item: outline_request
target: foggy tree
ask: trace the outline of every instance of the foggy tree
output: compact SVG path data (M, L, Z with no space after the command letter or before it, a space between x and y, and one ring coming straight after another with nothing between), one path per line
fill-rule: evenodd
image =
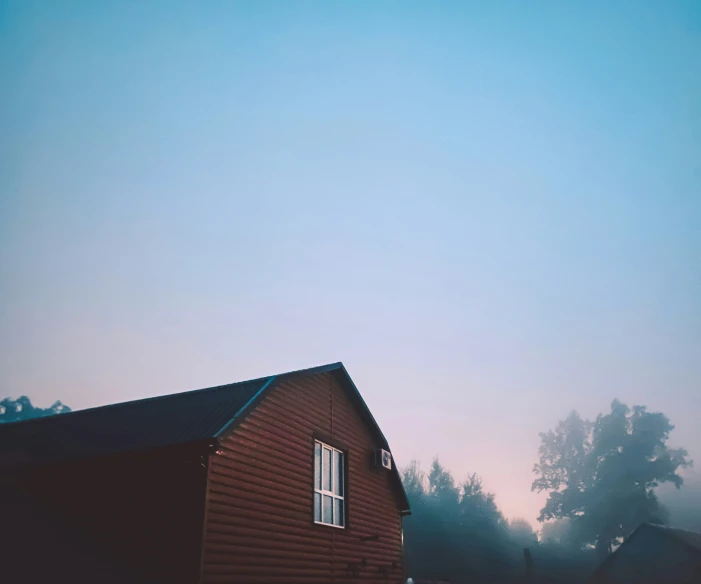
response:
M442 470L435 460L432 466L433 485L431 485L425 472L421 470L418 461L413 462L402 471L402 479L413 514L403 522L404 549L409 573L415 577L432 577L438 567L438 563L442 558L438 559L435 554L441 552L441 546L448 536L444 529L442 511L439 503L434 496L437 488L436 479L440 477L440 482L447 483L447 478L442 476Z
M429 494L441 500L447 504L457 504L459 495L459 492L451 473L442 467L436 457L433 462L428 477L428 482Z
M562 518L546 522L543 525L541 535L541 541L545 543L556 544L566 546L573 545L571 531L570 519L566 518Z
M486 582L511 579L513 570L521 570L521 549L512 541L508 528L508 523L497 506L493 494L484 490L482 480L476 473L472 473L461 485L458 518L460 527L462 550L467 560L467 572L470 576L469 581L481 579Z
M0 403L0 423L17 421L40 417L70 412L70 408L66 406L57 400L50 408L41 408L33 406L30 399L26 396L22 396L14 400L7 398L3 399Z
M514 547L509 538L508 525L495 503L493 495L484 491L481 480L476 474L472 474L462 483L457 484L451 473L435 459L427 473L422 472L417 462L413 462L403 470L402 476L413 514L404 520L404 542L405 560L408 574L415 578L446 578L453 582L487 582L508 581L507 575L513 568L513 556L518 563L521 557L515 552L507 562L507 555Z
M566 518L570 519L572 537L581 545L594 545L600 558L608 554L614 545L644 522L664 522L666 514L654 491L659 483L670 482L679 488L683 481L677 471L690 465L686 450L669 448L666 443L673 427L668 418L661 413L650 413L642 405L629 408L615 399L608 414L600 414L593 423L583 420L576 412L572 413L553 430L540 434L539 462L533 468L538 477L532 484L532 490L549 492L549 497L540 514L539 521Z
M673 527L692 531L701 532L701 477L697 474L685 477L684 488L680 490L674 488L669 485L665 485L658 490L658 495L661 501L669 511L669 525Z
M428 472L424 472L415 460L402 471L402 479L413 513L404 519L404 558L407 574L416 580L445 578L455 584L510 584L521 581L525 575L523 547L531 547L537 575L543 582L577 584L587 578L593 566L590 553L551 542L547 545L539 545L531 525L520 518L508 523L497 506L493 494L486 492L477 473L470 474L462 483L456 483L451 473L440 464L438 460L434 460Z
M493 494L484 491L481 478L473 472L461 486L460 512L465 521L472 525L475 530L483 530L505 533L508 523L496 505Z
M525 548L537 543L537 536L533 529L532 525L526 520L522 518L516 518L508 522L509 531L512 540L521 547Z
M434 459L427 477L427 495L424 499L427 513L425 517L423 528L428 539L425 543L426 553L430 555L431 559L445 574L438 573L439 577L454 578L459 565L458 518L459 490L451 473L440 465L438 459Z
M402 482L408 497L415 498L424 493L426 489L425 486L426 477L424 472L420 470L419 465L417 461L412 461L402 472Z

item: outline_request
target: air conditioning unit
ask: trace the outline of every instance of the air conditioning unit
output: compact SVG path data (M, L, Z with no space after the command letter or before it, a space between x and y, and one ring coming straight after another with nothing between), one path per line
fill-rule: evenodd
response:
M390 452L383 449L376 449L374 455L374 466L378 468L384 468L388 470L392 468L392 457Z

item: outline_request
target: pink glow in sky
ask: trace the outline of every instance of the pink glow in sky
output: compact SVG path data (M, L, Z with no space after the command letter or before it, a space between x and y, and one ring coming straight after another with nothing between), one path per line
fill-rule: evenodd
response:
M575 409L592 418L615 398L665 412L677 426L671 441L700 459L701 367L701 21L697 3L546 3L538 10L517 3L501 9L494 3L177 3L35 3L27 0L0 8L0 397L26 394L42 406L59 399L75 409L202 387L343 360L402 464L418 458L427 469L436 454L458 479L477 471L505 514L535 521L542 499L529 491L541 432Z

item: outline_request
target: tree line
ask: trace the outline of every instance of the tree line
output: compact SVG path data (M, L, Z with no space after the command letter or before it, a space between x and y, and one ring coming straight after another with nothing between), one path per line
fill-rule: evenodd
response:
M7 397L0 401L0 423L19 421L34 418L71 412L71 409L60 401L56 401L53 405L47 408L40 408L33 405L27 396L22 396L14 400Z
M497 507L493 495L484 491L481 479L475 473L458 483L436 458L427 473L415 461L403 470L402 476L413 514L404 521L405 560L408 574L415 579L444 579L454 582L513 582L525 579L542 582L575 582L585 580L592 569L643 522L667 524L670 518L668 509L660 502L656 490L661 483L668 483L679 489L684 483L679 471L692 465L686 450L671 448L667 443L673 426L665 414L649 412L642 406L629 407L615 400L608 411L589 422L574 411L553 429L542 433L532 490L549 495L538 519L544 523L539 540L530 524L523 520L507 521Z
M496 584L526 580L544 582L576 582L585 580L591 570L643 522L669 524L671 511L658 498L659 485L666 483L675 489L666 493L677 527L701 529L701 481L684 497L677 494L684 483L680 471L692 465L685 448L670 448L668 441L673 425L664 414L647 411L644 406L629 407L615 399L609 411L590 421L573 412L549 431L541 433L532 491L548 493L548 497L538 519L543 525L539 539L530 523L522 519L507 521L496 505L494 495L485 491L480 477L474 472L460 483L435 459L426 473L415 460L402 471L402 478L413 513L404 520L404 554L407 573L415 579L446 579L454 584L488 582ZM58 401L48 408L35 407L27 396L14 400L7 398L0 402L0 423L71 412L70 408Z

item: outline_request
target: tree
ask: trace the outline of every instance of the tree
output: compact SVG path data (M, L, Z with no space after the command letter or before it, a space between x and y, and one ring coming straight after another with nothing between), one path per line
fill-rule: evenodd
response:
M537 543L537 536L533 529L532 525L526 520L522 518L516 518L508 522L508 525L511 539L522 548L529 547L532 545Z
M438 501L445 507L451 507L458 504L460 492L456 486L452 474L441 466L437 458L433 462L428 477L428 493Z
M692 531L701 532L701 476L697 473L685 476L684 488L680 490L675 489L669 485L665 485L659 489L658 495L661 501L669 511L669 526Z
M572 536L581 545L594 545L600 558L609 553L611 549L642 522L665 522L666 514L655 493L655 488L662 482L672 482L678 489L684 481L677 471L690 465L686 450L669 448L666 444L673 427L668 418L661 413L650 413L642 405L629 408L615 399L608 414L600 414L594 423L584 420L574 411L553 430L540 434L539 462L533 468L538 477L532 484L532 490L549 492L548 499L540 514L539 521L569 518Z
M51 407L43 409L33 406L30 399L26 396L22 396L14 400L7 398L3 399L0 403L0 423L7 422L11 422L52 415L69 412L72 410L57 400Z
M467 581L497 582L504 579L510 580L512 570L520 568L521 549L510 539L508 523L496 504L494 494L485 491L481 478L475 473L471 473L460 487L460 497L458 517L460 528L460 541L466 562L464 573L468 576Z
M481 479L475 474L470 474L464 482L457 484L450 472L435 459L427 473L422 472L417 462L413 462L401 472L413 514L404 520L404 556L408 574L416 579L444 578L456 583L465 581L474 582L497 582L506 578L509 571L513 569L513 556L519 563L521 550L517 548L507 559L514 546L509 538L507 523L496 505L493 494L484 491Z
M422 495L426 491L425 482L426 480L425 473L421 471L419 463L416 461L412 461L402 472L402 482L408 497L415 500Z
M494 494L485 492L483 488L482 480L476 473L472 473L461 486L460 513L464 519L473 531L489 532L503 534L508 526L507 521L497 507L494 498Z
M560 518L543 524L541 535L541 541L544 543L566 546L571 546L572 544L571 527L569 518Z

